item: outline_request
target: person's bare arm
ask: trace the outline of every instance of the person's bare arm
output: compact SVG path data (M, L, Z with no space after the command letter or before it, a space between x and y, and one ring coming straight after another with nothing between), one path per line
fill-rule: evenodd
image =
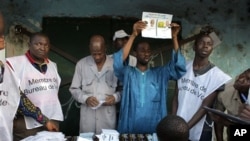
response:
M146 27L146 23L142 21L137 21L133 26L133 32L130 36L128 41L123 48L123 61L125 61L128 56L130 51L135 38L137 38L135 37L139 35L137 34L140 34L141 30L142 30Z
M175 51L178 51L179 47L178 39L178 35L181 28L180 25L179 25L176 23L171 23L170 27L171 25L172 34L173 48Z
M177 114L178 104L178 88L177 83L176 83L174 95L172 102L172 114L175 115Z
M47 118L42 112L39 107L36 107L30 100L22 91L20 94L20 101L18 109L18 113L22 115L30 117L34 119L45 126L46 127L48 131L59 131L59 124L56 122Z
M235 123L233 123L227 119L214 114L209 112L210 117L211 117L214 122L214 125L215 133L217 141L223 141L223 137L224 127L227 126L234 124Z
M188 123L190 130L205 114L207 113L205 109L201 107L205 106L210 107L211 107L216 97L218 92L214 92L208 96L203 100L202 104L199 108L197 112L196 112Z
M214 128L217 141L223 141L223 133L224 125L220 124L222 123L216 122L215 121Z

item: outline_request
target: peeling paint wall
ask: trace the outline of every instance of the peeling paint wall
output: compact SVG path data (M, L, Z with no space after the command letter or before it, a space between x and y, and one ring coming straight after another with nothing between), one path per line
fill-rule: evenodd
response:
M5 15L7 25L7 29L14 25L18 24L22 25L31 31L37 31L41 30L42 17L48 16L57 17L89 17L107 15L105 16L119 17L119 16L140 18L143 11L159 12L172 14L174 15L173 20L182 22L182 37L185 38L189 37L196 33L198 33L200 28L205 25L210 25L214 27L219 31L219 35L223 42L214 51L211 57L211 61L217 65L233 77L241 72L250 66L249 62L247 62L247 58L250 58L250 43L249 38L250 32L250 26L247 25L250 23L250 3L246 0L191 0L187 1L179 0L154 0L156 1L146 0L142 1L136 0L71 0L45 0L41 1L37 0L0 0L0 8ZM192 44L186 44L183 51L187 59L193 59ZM23 43L14 43L16 47L23 46ZM21 54L23 53L15 50L14 55ZM5 34L12 32L7 30ZM12 55L9 50L8 55Z
M250 67L248 60L250 57L250 2L247 0L153 0L155 1L149 0L0 0L0 10L4 13L6 21L6 28L7 52L6 57L10 56L23 54L28 48L27 47L28 38L25 36L15 34L14 26L19 24L31 31L41 31L42 17L92 17L107 16L116 18L123 17L130 17L141 18L142 13L143 11L164 13L173 14L173 20L182 22L182 35L183 39L190 37L198 33L201 28L206 25L211 25L219 32L219 36L222 42L219 46L215 48L210 58L211 61L227 73L233 77ZM78 106L69 93L64 93L66 96L66 101L62 101L62 107L66 108L65 117L64 126L68 129L72 129L72 130L66 132L66 135L73 135L78 133L78 131L73 131L73 129L77 129L79 124L77 119L74 117L79 117L79 111L75 113L70 112L70 106ZM194 53L192 49L193 43L188 43L182 46L182 51L188 61L194 57ZM74 66L64 63L61 67L62 69L73 73ZM63 61L56 53L50 58L61 62ZM169 89L169 93L173 93L174 89L174 84L170 83ZM62 89L63 92L68 92L68 87Z

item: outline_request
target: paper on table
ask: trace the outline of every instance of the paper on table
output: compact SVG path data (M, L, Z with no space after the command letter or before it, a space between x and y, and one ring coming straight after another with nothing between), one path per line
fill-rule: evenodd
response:
M142 37L157 38L167 39L167 38L171 39L172 38L170 24L171 24L173 15L169 14L158 13L150 12L143 12L142 15L142 21L145 21L147 23L147 27L143 30L142 31Z
M79 140L80 141L84 141L82 139L90 141L93 141L94 132L87 132L85 133L80 133L79 138L78 136Z
M60 132L54 132L46 131L43 131L39 132L35 135L34 136L30 136L21 140L22 141L65 141L64 134Z
M102 129L102 133L107 134L114 134L119 135L119 132L117 130L111 129Z
M119 141L119 132L113 129L102 129L102 133L100 135L96 135L96 136L99 140L100 141Z
M83 138L79 136L78 138L77 136L77 141L93 141L85 138Z

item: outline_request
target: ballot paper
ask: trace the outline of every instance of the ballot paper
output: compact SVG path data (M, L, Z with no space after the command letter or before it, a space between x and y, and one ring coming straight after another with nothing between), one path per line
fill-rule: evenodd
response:
M172 37L171 33L171 29L170 24L171 24L173 15L169 14L158 13L150 12L143 12L142 15L142 21L146 22L147 23L147 27L146 28L142 30L142 37L156 38L167 39L171 39Z
M77 141L93 141L93 139L91 140L89 140L85 138L83 138L79 136L78 138L77 136Z
M44 131L40 131L42 132L38 132L35 136L30 136L21 140L22 141L66 141L64 134L60 132L54 132Z
M158 138L156 133L151 134L153 135L149 134L146 135L148 141L158 141Z
M95 107L90 107L93 109L98 109L101 105L102 107L102 104L106 101L104 100L100 100L98 105Z
M93 141L94 132L88 132L86 133L80 133L79 138L78 136L77 141Z
M119 141L119 132L115 131L117 130L109 129L102 129L102 133L100 135L96 135L99 140L100 141Z

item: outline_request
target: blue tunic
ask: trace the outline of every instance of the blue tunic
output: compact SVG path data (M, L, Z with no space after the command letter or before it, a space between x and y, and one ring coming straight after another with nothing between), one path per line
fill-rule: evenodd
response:
M135 67L124 65L122 57L123 55L123 49L114 54L114 69L115 73L119 80L123 82L123 91L121 99L120 116L119 114L118 129L119 133L130 133L139 134L154 133L157 125L160 120L167 115L167 109L166 96L168 84L168 80L176 80L186 73L185 64L185 59L179 51L177 52L173 51L171 61L167 64L163 66L159 67L150 68L143 72Z

